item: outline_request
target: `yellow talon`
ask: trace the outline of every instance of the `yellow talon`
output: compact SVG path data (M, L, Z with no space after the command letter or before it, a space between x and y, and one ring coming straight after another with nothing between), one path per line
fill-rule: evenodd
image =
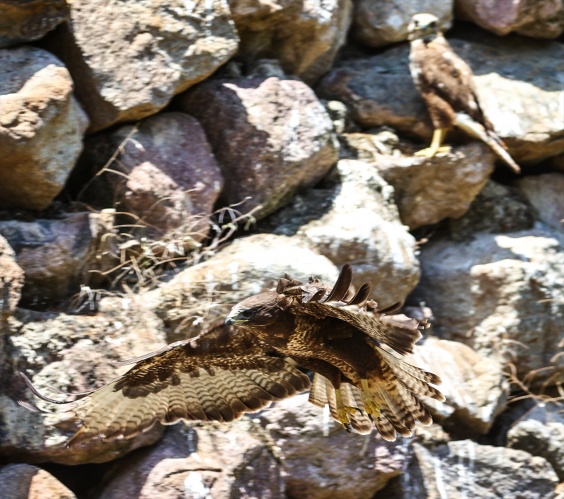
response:
M344 426L347 431L350 431L352 428L350 421L349 414L353 414L357 412L362 413L362 412L359 408L344 405L340 388L335 390L336 398L336 404L337 416L340 423Z
M363 398L365 406L365 411L368 416L372 419L377 419L380 415L380 407L370 392L368 380L362 378L361 385L363 394Z
M451 150L450 146L441 146L442 143L446 135L447 131L446 129L434 129L432 141L430 147L421 150L414 153L415 156L423 156L429 158L434 157L437 153L442 152L448 152Z

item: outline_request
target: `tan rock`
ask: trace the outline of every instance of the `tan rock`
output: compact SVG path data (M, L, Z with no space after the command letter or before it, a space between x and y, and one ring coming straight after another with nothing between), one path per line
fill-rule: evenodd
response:
M375 165L384 179L393 186L402 222L412 229L435 223L446 218L456 218L462 216L469 208L472 202L486 183L494 168L495 157L486 145L479 142L475 142L454 148L447 154L439 154L432 158L424 158L411 155L382 155L375 153Z
M35 210L45 209L60 192L82 149L82 138L89 121L73 96L73 82L67 70L59 60L48 52L38 48L23 46L18 48L0 50L0 65L3 69L0 75L0 149L2 153L0 160L0 208L21 208Z
M0 48L24 42L28 42L42 38L45 34L53 29L59 24L68 18L69 13L68 8L68 3L64 0L28 0L24 1L2 0L0 3Z
M244 214L256 208L255 217L260 218L273 212L288 202L298 189L310 186L319 181L337 161L338 146L330 117L309 86L300 81L275 77L264 78L209 80L189 91L178 100L181 109L197 118L205 130L225 179L225 188L221 198L227 204L238 204L250 197L245 203L236 208Z
M209 4L198 2L192 4L177 0L163 4L145 0L112 1L98 0L72 0L69 24L49 44L50 49L64 60L77 86L77 95L91 119L90 132L101 130L119 122L137 120L157 112L166 106L172 97L207 77L232 56L237 48L238 38L225 0L214 0Z
M241 40L239 55L248 60L255 60L261 57L273 57L279 60L285 71L289 74L296 75L309 84L313 83L331 68L338 51L345 42L352 16L352 2L348 0L326 0L322 2L289 0L263 1L259 0L228 0Z
M416 254L416 241L400 221L394 198L394 189L380 177L378 169L372 164L353 160L340 160L331 179L338 177L338 182L326 182L300 194L286 207L270 217L265 224L267 230L280 234L301 236L315 249L339 267L350 262L353 266L353 283L357 288L366 282L373 283L372 294L382 309L404 300L417 284L419 277L419 264Z
M16 256L14 251L6 239L0 235L0 316L4 319L13 313L21 297L21 292L24 282L24 272L20 266L16 263Z
M26 464L11 464L0 468L0 488L4 497L12 499L37 499L46 498L69 499L74 499L77 497L72 492L48 472L38 467Z

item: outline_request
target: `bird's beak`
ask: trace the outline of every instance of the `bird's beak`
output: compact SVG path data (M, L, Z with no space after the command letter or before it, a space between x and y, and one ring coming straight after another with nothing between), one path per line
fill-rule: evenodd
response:
M236 322L235 321L231 316L228 316L225 320L225 325L228 326L232 325Z
M225 320L225 325L228 326L239 324L240 324L247 321L246 320L239 316L239 311L236 309L232 309L228 315Z

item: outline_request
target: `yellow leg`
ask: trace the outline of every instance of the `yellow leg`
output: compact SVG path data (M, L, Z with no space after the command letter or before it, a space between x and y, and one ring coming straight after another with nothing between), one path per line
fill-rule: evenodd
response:
M439 152L450 152L450 146L441 146L442 143L447 133L447 129L443 129L439 128L434 130L432 140L430 147L424 149L416 152L414 156L423 156L429 158L433 157Z
M361 413L360 409L355 407L345 406L340 388L335 389L336 399L336 407L338 419L340 423L344 426L346 430L350 432L351 426L349 415L350 414L357 412Z
M365 407L365 412L373 419L379 418L380 412L380 407L370 392L368 380L362 378L361 383Z

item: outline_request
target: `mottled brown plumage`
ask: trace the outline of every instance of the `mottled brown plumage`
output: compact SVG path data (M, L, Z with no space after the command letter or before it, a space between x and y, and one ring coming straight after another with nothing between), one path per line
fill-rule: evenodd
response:
M375 425L385 439L394 440L397 433L411 436L416 420L429 425L432 419L419 397L428 396L442 401L442 394L431 385L439 383L439 378L401 360L401 355L412 352L414 344L420 337L419 323L402 315L384 315L369 298L371 286L365 283L355 294L351 285L352 269L345 264L334 287L328 289L314 277L306 284L288 277L280 279L277 288L248 298L234 307L226 320L225 326L193 339L175 343L160 351L134 360L136 364L124 375L78 400L64 405L63 409L72 412L82 425L67 444L72 445L98 437L104 439L129 438L149 429L157 422L172 424L180 420L210 420L228 422L309 388L309 378L294 365L316 372L309 400L317 406L329 405L331 415L349 429L368 434ZM36 395L50 402L56 402L39 394L25 378Z
M405 436L412 435L416 419L425 424L431 424L431 416L420 400L421 395L444 401L442 394L431 385L440 383L439 378L401 360L401 355L413 352L414 343L420 338L419 323L402 315L386 315L377 310L377 304L369 299L370 285L363 285L355 295L351 288L352 271L350 265L345 265L334 287L330 289L314 278L305 284L287 277L280 280L276 290L267 291L246 299L233 308L227 319L227 323L237 325L238 329L251 332L265 344L316 373L309 400L320 407L329 404L331 415L349 429L362 433L369 433L374 425L386 440L395 440L396 432Z
M441 32L438 19L432 14L423 13L414 15L408 28L408 36L411 44L410 55L410 70L413 80L425 103L434 128L433 140L430 147L415 154L431 157L439 151L447 131L455 125L487 143L497 155L517 173L521 170L508 153L506 145L496 133L491 123L486 117L479 102L471 68L466 62L455 53Z

